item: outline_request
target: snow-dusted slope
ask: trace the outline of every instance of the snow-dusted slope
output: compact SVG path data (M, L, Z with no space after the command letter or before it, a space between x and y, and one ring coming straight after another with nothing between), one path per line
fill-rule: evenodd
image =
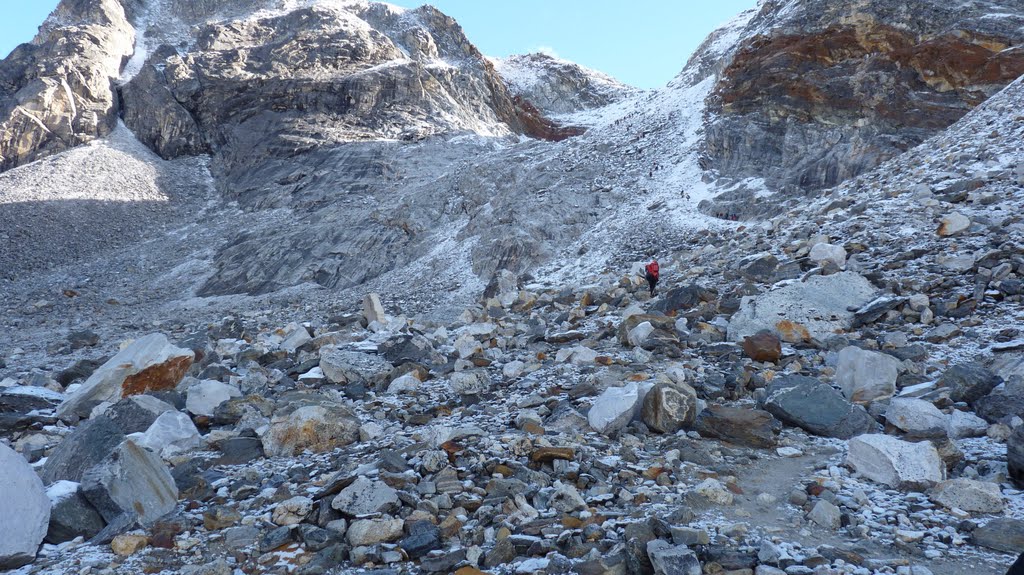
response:
M526 100L548 115L557 116L598 108L620 101L637 93L636 89L621 83L608 75L544 53L535 53L491 60L513 94Z

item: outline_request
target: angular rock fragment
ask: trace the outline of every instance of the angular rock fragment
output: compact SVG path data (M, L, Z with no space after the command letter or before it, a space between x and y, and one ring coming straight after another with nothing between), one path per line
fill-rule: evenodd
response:
M692 426L696 418L697 412L697 396L695 390L685 383L676 384L658 383L646 395L643 401L641 412L641 418L648 427L660 433L674 433L682 428Z
M907 442L887 435L877 434L865 434L849 440L846 464L868 479L899 489L923 490L945 479L945 466L935 447L927 441L916 443Z
M105 459L124 441L125 437L120 428L110 419L103 416L83 422L54 449L41 470L40 476L44 482L48 484L61 480L80 482L85 472Z
M815 379L802 376L787 376L779 378L768 387L764 405L764 409L786 423L800 427L816 435L846 439L865 433L876 431L881 428L863 407L850 403L840 393L830 386Z
M697 418L695 428L702 436L715 438L748 447L761 448L769 448L776 446L778 434L781 430L781 423L768 412L763 410L717 405L712 405L703 410Z
M102 462L85 473L81 483L81 490L86 499L94 506L108 523L125 514L134 514L142 525L152 524L174 509L177 503L178 490L170 471L157 455L139 446L130 440L125 440Z
M866 405L876 400L891 397L895 392L897 378L902 368L902 363L891 355L861 349L853 346L849 346L839 351L839 359L836 371L836 382L844 394L851 402Z

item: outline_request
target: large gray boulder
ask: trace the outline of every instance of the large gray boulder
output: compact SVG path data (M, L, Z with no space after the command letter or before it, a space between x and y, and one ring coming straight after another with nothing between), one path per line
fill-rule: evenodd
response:
M868 479L899 489L923 490L945 479L945 466L936 448L929 442L910 443L884 434L865 434L849 440L846 464Z
M902 363L891 355L861 349L854 346L848 346L840 351L835 379L845 396L854 403L867 405L877 400L890 397L896 392L896 380L902 368Z
M727 335L730 341L738 342L763 330L769 330L788 342L798 342L812 339L823 340L838 331L850 329L855 314L849 309L858 309L871 300L877 290L867 279L853 272L842 272L826 276L813 276L805 282L792 283L762 295L743 297L740 309L730 320Z
M879 430L880 426L867 412L863 407L853 404L844 398L842 394L830 386L813 378L801 376L784 376L775 381L767 388L764 409L785 423L796 426L816 435L846 439L862 434Z
M177 503L178 490L170 471L158 456L130 440L126 440L103 461L90 469L82 478L81 489L84 496L97 510L108 524L124 514L134 514L139 522L145 525L152 524L174 509Z
M0 517L4 518L0 522L0 570L17 568L33 561L47 531L50 515L51 504L42 482L29 464L22 456L0 442Z
M78 482L88 470L105 459L124 441L125 437L118 425L109 418L102 416L82 423L56 447L47 459L40 473L40 477L47 484L62 480Z
M967 512L990 513L999 513L1003 511L1005 503L998 484L990 482L958 478L939 483L929 494L931 500L950 509L957 508Z
M950 398L956 401L963 401L972 405L980 399L988 394L1003 381L1001 377L987 368L975 362L969 362L952 366L944 372L937 382L937 386L949 390Z
M85 417L96 404L105 401L117 401L124 397L148 392L174 389L192 364L194 357L194 351L173 346L163 334L155 333L137 339L96 370L91 376L58 407L57 416L63 419L74 416Z

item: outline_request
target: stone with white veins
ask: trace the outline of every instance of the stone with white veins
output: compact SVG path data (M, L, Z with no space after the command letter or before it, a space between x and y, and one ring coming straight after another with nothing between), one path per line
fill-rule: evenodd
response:
M851 402L865 405L877 400L890 397L896 392L896 380L902 368L902 363L891 355L861 349L854 346L848 346L839 352L838 362L835 379L842 392Z
M910 443L884 434L865 434L849 440L846 464L868 479L899 489L923 490L945 479L945 466L935 447L929 442Z
M234 397L240 397L242 394L239 388L233 385L213 380L203 380L189 387L186 393L186 410L195 415L213 416L216 409L219 405Z
M893 398L890 403L885 413L886 421L903 431L915 437L938 437L946 435L949 422L949 416L941 412L935 405L928 401L912 398Z
M86 416L95 404L105 401L116 401L124 397L148 392L173 389L181 380L194 360L194 351L173 346L163 334L154 333L135 340L100 367L73 393L57 408L57 416L63 419L73 415Z
M0 569L13 569L27 564L33 561L47 531L50 517L51 503L41 480L26 460L19 454L0 442L0 517L4 518L0 523Z

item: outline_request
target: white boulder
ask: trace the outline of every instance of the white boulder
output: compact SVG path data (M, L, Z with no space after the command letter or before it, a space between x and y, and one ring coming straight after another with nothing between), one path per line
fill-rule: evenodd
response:
M809 259L820 266L822 266L830 262L841 268L845 267L847 255L846 250L841 246L822 242L814 245L809 252Z
M923 490L945 479L945 466L935 447L929 442L912 443L882 434L865 434L849 440L846 464L868 479L896 488L905 489Z
M130 438L140 446L160 454L165 454L165 448L168 454L188 450L199 446L203 443L201 435L191 419L187 414L175 411L170 411L162 413L144 433L131 434Z
M377 293L368 293L363 300L363 304L362 313L368 324L375 322L382 323L387 323L386 315L380 297Z
M637 382L632 382L625 386L608 388L597 398L587 414L589 425L597 432L608 435L624 428L633 418L640 404L640 390Z
M0 442L0 517L4 518L0 522L0 570L13 569L30 563L35 559L37 551L47 532L50 517L51 503L42 482L25 458Z
M895 392L897 378L903 364L896 358L886 354L861 349L854 346L848 346L840 351L835 376L836 382L848 400L854 403L867 405L876 400L891 397Z

